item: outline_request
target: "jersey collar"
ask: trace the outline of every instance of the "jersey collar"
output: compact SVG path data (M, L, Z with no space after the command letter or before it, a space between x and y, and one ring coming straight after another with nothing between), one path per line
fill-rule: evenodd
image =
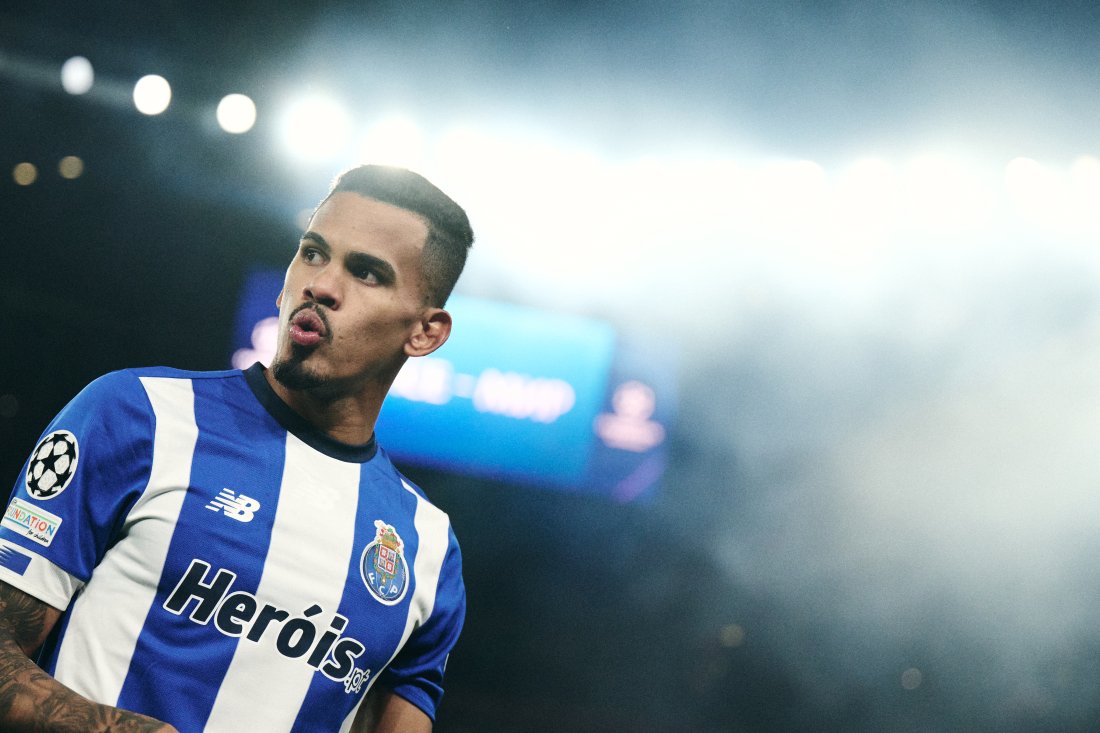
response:
M279 398L265 378L263 365L257 362L242 372L252 392L267 412L284 428L308 445L326 455L347 462L361 463L371 460L377 452L377 445L373 434L368 444L352 445L340 442L318 430Z

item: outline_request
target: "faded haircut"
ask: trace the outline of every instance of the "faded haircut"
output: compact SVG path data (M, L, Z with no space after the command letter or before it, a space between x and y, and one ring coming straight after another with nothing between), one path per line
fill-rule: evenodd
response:
M441 308L445 305L464 267L474 236L466 213L455 201L421 175L403 168L375 165L363 165L346 171L336 178L321 204L338 192L351 192L402 208L420 216L428 225L428 234L422 254L425 296L430 305Z

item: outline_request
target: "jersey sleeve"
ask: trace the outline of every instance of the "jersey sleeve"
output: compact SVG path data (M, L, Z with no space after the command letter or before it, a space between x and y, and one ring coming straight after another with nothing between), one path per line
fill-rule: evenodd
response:
M413 632L408 641L382 674L378 682L418 707L434 721L437 709L443 695L443 677L449 654L457 641L465 619L466 599L461 570L461 554L452 530L450 532L450 543L441 570L433 609L428 619Z
M17 481L0 525L0 579L58 609L65 609L76 591L82 587L115 538L116 531L149 480L154 416L139 379L130 372L113 372L90 383L52 421L32 451Z

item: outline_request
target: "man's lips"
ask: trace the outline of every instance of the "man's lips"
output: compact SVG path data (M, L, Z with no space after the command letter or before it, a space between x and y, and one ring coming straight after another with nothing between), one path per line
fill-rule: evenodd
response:
M326 321L320 312L309 306L305 306L291 317L289 324L288 335L293 343L300 346L315 346L327 338L329 332Z

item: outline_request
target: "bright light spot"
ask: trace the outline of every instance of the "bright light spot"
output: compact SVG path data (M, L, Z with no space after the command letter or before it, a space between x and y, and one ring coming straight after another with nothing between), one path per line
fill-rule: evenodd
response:
M778 161L766 164L758 172L758 185L761 192L765 193L777 208L785 211L787 215L802 205L822 202L826 179L825 171L819 164L806 160Z
M611 447L634 452L645 452L657 446L665 439L665 429L660 423L649 419L656 409L656 396L654 390L647 385L635 380L630 380L622 384L615 389L612 399L612 413L603 413L597 416L594 425L595 432L605 444Z
M901 678L901 686L907 690L914 690L920 687L923 680L923 676L920 670L916 668L909 668L902 673Z
M944 199L948 196L944 193L966 177L966 168L961 162L942 155L930 154L918 157L911 161L907 171L909 184L915 192L931 198L936 198L939 191Z
M347 110L337 101L328 97L314 96L299 100L288 107L281 118L279 126L281 140L293 157L304 161L328 164L346 145L351 130L351 121Z
M423 134L417 124L406 118L394 117L382 120L368 129L360 151L360 157L364 162L405 167L412 169L423 169L425 150Z
M556 287L561 296L561 281L568 281L570 287L585 289L592 287L584 278L594 277L617 264L638 241L623 231L640 217L619 217L614 196L608 196L607 166L583 151L573 150L557 142L484 129L456 128L438 139L434 159L439 179L447 179L448 190L467 204L467 211L475 211L480 207L499 212L496 221L498 241L509 243L492 252L498 261L517 271L536 275L541 285ZM547 216L548 205L559 211L570 211L569 217ZM576 261L585 261L584 272L578 272Z
M79 177L84 172L84 164L81 158L74 156L65 156L59 163L58 169L61 176L66 179L74 179Z
M1093 204L1100 199L1100 159L1090 156L1083 156L1074 162L1070 171L1070 179L1078 194L1092 200Z
M494 172L508 164L509 157L504 151L505 141L498 136L491 135L472 128L465 127L452 129L437 141L437 156L445 170L456 171L467 170L469 176L474 178L470 188L489 190L495 179Z
M34 183L38 175L37 169L32 163L26 162L22 162L15 166L12 173L14 181L21 186L28 186Z
M90 90L94 82L94 70L89 60L81 56L75 56L66 60L61 69L61 83L66 92L75 95L82 95Z
M750 205L750 214L761 231L772 232L775 237L786 237L793 243L802 241L808 244L809 235L815 236L820 228L819 222L826 203L826 177L824 169L817 163L806 160L768 162L757 172L754 185L746 190L746 200Z
M891 164L881 158L863 158L855 162L839 174L835 191L836 200L833 209L833 227L839 234L839 240L847 243L849 247L869 248L883 245L886 237L896 223L899 203L897 172Z
M1075 161L1070 170L1069 179L1070 189L1068 198L1074 219L1073 223L1079 231L1095 234L1100 232L1100 210L1097 206L1097 201L1100 201L1100 160L1092 156L1082 156Z
M1005 179L1007 188L1011 194L1029 196L1042 189L1050 186L1052 182L1052 175L1038 162L1030 158L1018 157L1009 162L1005 168Z
M738 161L726 158L688 159L645 157L608 173L613 182L611 190L618 190L622 194L614 198L621 209L616 215L629 218L633 210L644 209L651 215L659 211L666 222L681 224L684 219L710 218L717 211L728 212L724 220L731 223L743 221L747 211L738 211L745 201L742 190L748 178Z
M222 129L233 134L241 134L251 129L255 123L257 115L255 103L248 96L241 94L229 94L220 101L216 110L216 118Z
M825 170L821 165L813 161L805 160L798 160L774 164L772 170L783 180L796 185L813 189L820 189L825 181Z
M719 639L722 646L729 648L734 648L739 647L744 643L745 635L744 628L737 624L732 624L722 627Z
M136 108L142 113L150 116L159 114L165 111L171 102L171 88L167 80L158 75L147 75L138 80L134 87L133 98Z
M1018 157L1009 162L1005 168L1005 186L1012 201L1026 213L1044 222L1056 221L1060 216L1064 201L1057 176L1038 162L1027 157Z
M888 162L880 158L861 158L840 173L839 186L850 194L867 200L876 201L880 200L886 195L893 195L897 182L897 177L894 167Z
M1093 186L1100 185L1100 159L1089 155L1079 157L1074 163L1071 168L1071 176L1075 179Z
M974 227L986 224L992 211L993 199L991 188L988 182L982 180L962 161L940 154L930 154L913 159L905 172L904 187L904 199L912 209L916 224L921 227L954 233L961 227Z

